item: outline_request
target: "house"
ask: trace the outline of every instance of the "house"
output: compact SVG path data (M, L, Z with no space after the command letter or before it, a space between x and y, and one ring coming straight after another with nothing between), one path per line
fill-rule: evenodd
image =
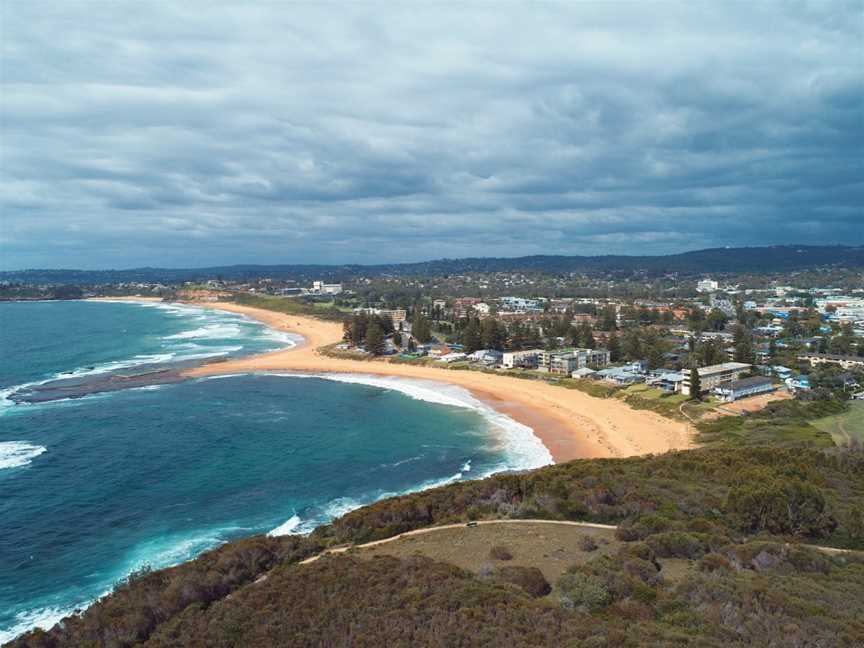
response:
M626 368L622 367L610 367L596 372L595 377L602 380L615 383L619 385L628 385L644 381L644 376L640 374L630 371Z
M504 367L509 369L516 368L526 368L533 369L538 367L539 363L539 358L542 350L528 350L508 352L504 353L502 357L502 363Z
M467 358L467 354L460 352L455 352L442 355L438 358L438 361L448 363L456 362L464 360Z
M802 391L809 391L811 388L808 375L800 375L802 376L788 378L784 381L788 389L793 392Z
M773 373L778 376L781 380L785 380L793 375L793 371L789 368L784 366L777 365L772 367Z
M716 387L738 380L740 376L750 370L751 365L747 363L731 362L721 363L721 364L703 367L697 369L700 381L701 391L703 393L712 391ZM690 372L685 372L681 387L681 393L690 397L691 393Z
M828 364L835 364L840 365L843 369L864 368L864 357L845 355L817 353L806 353L798 356L798 360L809 362L811 365Z
M577 379L582 379L594 376L597 372L587 367L584 367L579 369L575 370L571 373L571 377Z
M776 389L771 378L759 376L756 377L746 378L721 384L713 388L712 392L725 402L733 402L740 399L759 394L771 392Z
M680 372L664 371L659 371L652 374L646 381L647 384L658 388L665 393L674 393L679 391L684 379L684 374Z
M468 356L469 359L475 362L481 363L487 366L492 366L500 364L502 361L503 356L502 352L492 349L485 349L476 351Z

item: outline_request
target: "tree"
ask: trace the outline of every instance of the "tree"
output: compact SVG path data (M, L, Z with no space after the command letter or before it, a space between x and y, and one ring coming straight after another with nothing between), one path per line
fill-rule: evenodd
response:
M415 339L422 344L430 342L432 338L431 331L431 326L428 319L421 313L417 313L412 324L412 334Z
M392 341L394 345L397 349L401 347L402 346L401 333L397 331L396 333L395 331L392 337Z
M622 345L622 352L624 357L629 360L638 360L642 359L642 346L638 330L632 329L625 334Z
M380 325L377 321L373 321L368 327L366 331L365 344L366 351L374 355L381 355L385 349L385 340L384 333Z
M615 362L619 361L621 357L621 347L620 342L618 337L614 332L608 339L606 347L610 354L610 361Z
M600 325L603 331L613 331L617 330L617 320L615 308L610 306L603 309Z
M701 400L701 381L699 375L698 370L695 366L690 369L690 395L692 400Z
M480 329L477 319L471 318L468 323L462 334L462 343L464 348L464 352L469 354L480 349L481 344Z
M739 325L734 328L734 361L739 362L752 364L755 360L755 355L753 347L752 338L749 332Z
M480 327L481 346L485 349L502 349L506 333L496 320L491 317L482 320Z

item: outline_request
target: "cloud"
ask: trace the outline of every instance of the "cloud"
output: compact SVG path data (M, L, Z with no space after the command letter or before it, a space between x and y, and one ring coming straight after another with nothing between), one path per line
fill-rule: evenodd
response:
M444 256L512 256L526 254L664 253L717 245L789 243L864 243L864 86L860 3L631 3L386 6L381 5L261 3L257 5L71 2L2 4L2 167L0 171L0 267L184 266L247 262L272 263L411 261Z

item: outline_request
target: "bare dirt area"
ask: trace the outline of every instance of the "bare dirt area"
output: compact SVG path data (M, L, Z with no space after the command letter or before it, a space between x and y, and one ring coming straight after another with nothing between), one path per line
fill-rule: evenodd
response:
M769 403L778 401L787 400L794 398L792 394L785 390L778 390L773 392L754 396L746 398L730 403L725 403L719 404L710 412L703 417L704 420L710 420L726 416L740 415L746 413L752 413L757 412L765 408Z

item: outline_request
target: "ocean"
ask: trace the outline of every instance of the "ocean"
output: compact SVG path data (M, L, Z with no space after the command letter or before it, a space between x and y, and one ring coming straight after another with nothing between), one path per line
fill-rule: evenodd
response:
M34 626L48 627L73 610L83 608L136 570L174 565L230 540L259 533L303 533L347 511L380 498L506 470L532 468L552 462L550 455L529 429L493 411L458 387L388 378L344 375L316 376L249 374L206 378L93 393L76 398L16 404L15 394L51 387L58 380L84 384L146 368L174 366L277 349L296 344L296 338L238 315L184 305L76 301L0 303L0 643Z

